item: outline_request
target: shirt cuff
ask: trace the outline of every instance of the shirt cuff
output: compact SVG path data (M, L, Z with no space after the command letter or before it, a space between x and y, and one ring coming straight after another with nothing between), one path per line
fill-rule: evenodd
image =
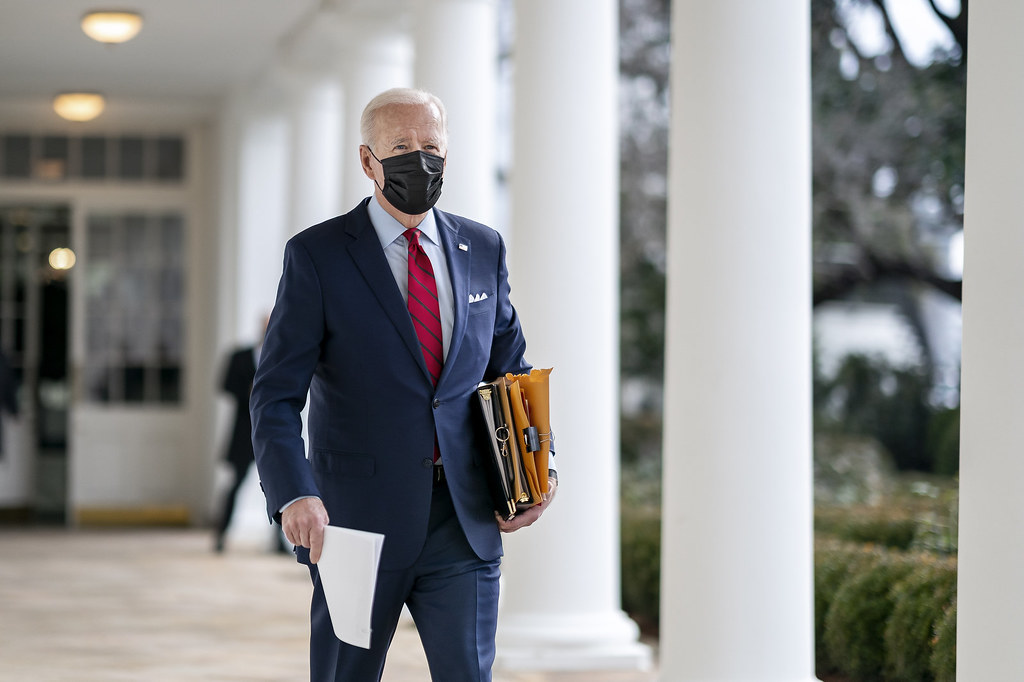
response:
M294 499L283 505L278 511L278 515L282 514L286 509L298 501L304 499L316 498L318 496L310 495L301 496Z

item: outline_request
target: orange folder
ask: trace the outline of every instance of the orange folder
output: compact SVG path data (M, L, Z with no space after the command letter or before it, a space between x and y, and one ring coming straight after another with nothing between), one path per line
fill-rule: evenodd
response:
M518 375L510 374L480 385L477 394L489 443L488 482L495 508L504 518L510 519L519 511L539 503L548 491L549 456L552 451L548 386L549 368Z

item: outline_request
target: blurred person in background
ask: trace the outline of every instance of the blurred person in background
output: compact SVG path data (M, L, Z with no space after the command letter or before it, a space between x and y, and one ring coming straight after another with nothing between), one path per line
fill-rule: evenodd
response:
M259 341L254 345L238 348L230 354L221 387L232 399L234 412L232 431L224 459L231 469L231 485L225 493L222 508L216 524L214 548L219 553L224 551L226 534L232 518L238 492L254 460L254 454L251 434L252 426L249 408L249 401L268 318L264 317L261 324ZM275 530L276 549L280 552L287 551L280 533Z

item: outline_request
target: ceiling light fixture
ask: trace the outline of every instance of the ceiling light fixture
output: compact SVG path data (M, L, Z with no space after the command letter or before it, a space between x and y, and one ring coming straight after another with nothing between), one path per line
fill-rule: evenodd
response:
M89 92L68 92L59 94L54 98L53 105L54 111L63 118L67 120L83 122L92 120L101 114L105 107L105 99L101 94Z
M142 18L140 14L131 11L113 10L102 10L87 13L81 20L81 26L84 32L91 38L99 42L110 44L123 43L135 37L140 31L142 24Z

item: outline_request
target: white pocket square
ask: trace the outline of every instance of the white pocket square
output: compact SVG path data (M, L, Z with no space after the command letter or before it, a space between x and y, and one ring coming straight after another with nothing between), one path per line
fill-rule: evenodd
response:
M477 294L469 294L469 303L473 303L481 301L487 299L488 297L487 293L481 293Z

